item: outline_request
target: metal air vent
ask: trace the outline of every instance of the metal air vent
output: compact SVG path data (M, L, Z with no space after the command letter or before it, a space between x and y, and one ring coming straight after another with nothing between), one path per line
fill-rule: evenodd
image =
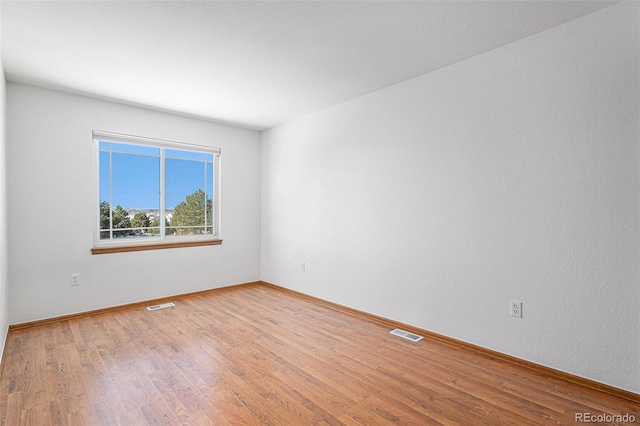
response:
M423 339L423 337L418 335L407 332L400 329L394 329L389 333L398 336L411 341L416 342L422 339Z
M171 307L175 306L175 304L171 302L167 303L165 303L157 305L147 307L146 309L149 311L152 311L169 307Z

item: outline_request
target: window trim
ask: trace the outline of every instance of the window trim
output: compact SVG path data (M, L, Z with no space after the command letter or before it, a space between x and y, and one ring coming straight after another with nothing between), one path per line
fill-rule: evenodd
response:
M190 247L213 245L222 245L222 239L214 239L212 240L190 241L163 243L149 243L133 245L125 245L92 247L91 251L93 255L139 251L162 249Z
M95 195L94 200L94 217L92 254L101 254L134 251L209 245L218 245L222 243L220 235L220 161L221 149L216 147L159 139L93 130L92 135L94 154L94 167L93 174ZM154 241L144 240L123 241L105 240L100 240L100 152L99 145L100 141L148 146L156 148L183 150L201 152L213 155L213 164L214 168L213 179L213 227L216 233L207 235L193 235L154 237ZM165 188L165 182L161 182L160 195L161 202L160 209L164 212ZM163 170L165 166L162 161L160 166Z

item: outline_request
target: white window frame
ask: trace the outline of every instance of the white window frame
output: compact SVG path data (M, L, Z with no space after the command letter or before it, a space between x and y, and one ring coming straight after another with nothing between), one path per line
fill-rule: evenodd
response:
M95 190L94 205L94 220L93 247L97 249L103 248L130 247L162 245L174 243L181 243L215 241L221 241L220 230L220 161L221 149L216 147L121 134L94 130L92 136L94 151L94 186ZM109 142L147 146L161 149L160 174L160 215L159 226L164 231L165 201L164 149L169 149L200 152L213 155L213 197L212 201L213 227L213 234L188 235L178 236L174 235L166 236L161 233L158 237L122 239L100 239L100 151L99 142Z

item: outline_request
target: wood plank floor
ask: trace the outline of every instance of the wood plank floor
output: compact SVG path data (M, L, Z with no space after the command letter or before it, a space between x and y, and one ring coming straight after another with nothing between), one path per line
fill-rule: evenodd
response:
M415 344L389 334L389 329L370 320L266 286L252 284L225 291L175 298L175 307L149 312L141 306L11 331L7 343L3 373L0 382L0 424L5 425L263 425L392 425L502 425L575 424L575 413L622 415L631 412L640 423L640 404L506 363L450 344L425 339Z

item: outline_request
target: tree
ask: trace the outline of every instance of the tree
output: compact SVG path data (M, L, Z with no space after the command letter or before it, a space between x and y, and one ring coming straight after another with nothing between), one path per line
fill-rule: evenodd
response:
M109 229L110 227L110 206L108 202L107 201L104 201L100 202L100 229Z
M100 204L100 229L102 230L106 229L106 230L110 229L110 206L108 202L102 201ZM109 231L100 231L100 238L109 238Z
M112 222L114 228L113 236L127 236L131 231L115 231L118 229L131 228L131 222L128 216L128 212L123 207L119 205L111 212L110 205L107 201L102 201L100 204L100 230L101 228L100 237L103 238L109 238L109 230Z
M166 234L185 235L200 233L206 233L205 226L205 198L206 204L207 227L210 228L212 224L212 200L207 198L206 195L202 189L199 189L195 192L187 196L185 200L177 205L174 210L171 220L171 227ZM194 226L201 228L181 228L179 227Z
M128 213L122 206L118 205L112 212L112 220L114 232L113 233L114 236L125 236L129 234L130 230L115 231L118 229L131 228L131 221L128 216Z
M159 226L160 219L159 218L155 218L150 224L151 229L149 229L149 233L155 235L159 234L160 231ZM168 229L169 225L169 221L165 219L165 229L169 230Z
M131 220L131 228L139 228L135 230L138 232L146 233L148 229L141 229L144 228L148 228L150 225L150 220L145 212L137 212Z

